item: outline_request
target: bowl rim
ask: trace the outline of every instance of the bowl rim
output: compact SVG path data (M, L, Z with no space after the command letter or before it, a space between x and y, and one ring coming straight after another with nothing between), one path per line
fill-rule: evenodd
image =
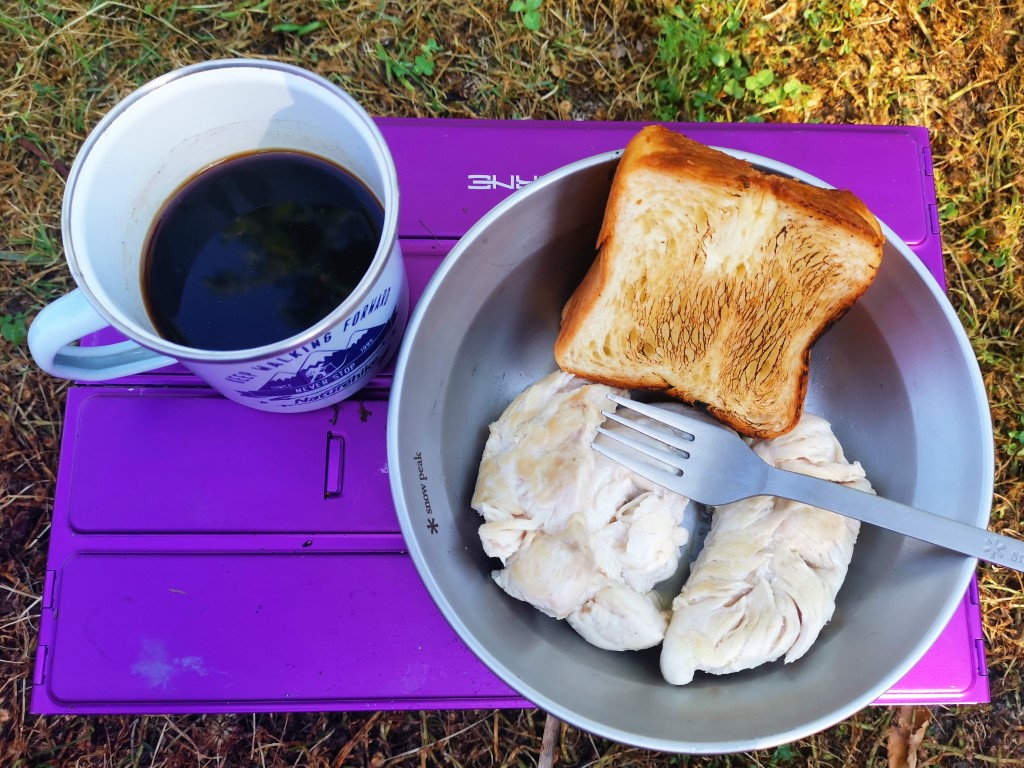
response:
M933 623L923 632L910 654L865 694L785 732L736 742L691 742L642 736L571 711L522 680L476 639L432 577L430 564L416 541L400 472L389 472L389 481L402 534L419 576L447 622L476 657L517 693L537 706L576 727L611 740L641 748L683 754L726 754L770 748L811 736L851 717L895 685L935 643L962 601L979 561L965 556L956 575L955 588L946 595ZM479 219L457 242L428 282L410 318L397 358L392 382L387 428L388 465L399 466L399 436L402 419L400 394L415 375L409 372L409 361L414 340L421 331L430 302L449 273L456 268L462 256L494 221L518 204L519 200L582 170L620 159L623 148L589 156L555 169L508 196ZM958 350L968 363L975 402L963 404L978 409L982 431L978 443L993 446L990 405L972 345L947 296L922 261L891 228L878 219L887 244L895 248L929 290L956 339ZM786 175L816 186L833 189L832 185L803 170L759 154L718 146L711 147L766 171ZM991 500L994 488L994 450L986 450L983 457L984 475L979 495L978 525L987 526L991 512Z

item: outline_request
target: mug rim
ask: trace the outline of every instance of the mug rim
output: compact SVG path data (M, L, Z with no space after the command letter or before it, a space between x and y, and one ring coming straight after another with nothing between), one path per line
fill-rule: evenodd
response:
M61 222L66 261L76 284L96 311L114 328L133 341L146 348L181 361L209 363L242 363L268 358L307 344L329 332L359 308L376 286L395 253L398 237L397 223L399 191L394 160L379 128L363 107L347 92L316 73L289 63L252 58L226 58L190 64L159 76L137 88L113 106L89 133L72 165L63 196ZM80 264L71 222L71 211L75 201L75 192L84 166L95 145L116 119L136 103L161 88L195 74L222 69L259 69L272 70L307 80L341 100L369 135L369 139L378 151L382 173L384 220L382 235L372 262L353 291L331 312L313 325L296 334L262 346L232 350L211 350L187 346L170 341L129 320L106 305L86 279Z

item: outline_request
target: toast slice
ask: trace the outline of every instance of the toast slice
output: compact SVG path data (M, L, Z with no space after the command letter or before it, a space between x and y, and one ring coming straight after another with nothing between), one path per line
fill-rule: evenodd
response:
M627 145L614 177L597 244L597 258L563 310L561 328L555 344L556 362L564 370L596 382L629 389L663 391L672 397L700 406L740 433L769 439L791 430L801 415L807 386L811 345L867 290L880 265L884 240L878 221L855 195L761 172L749 164L657 125L642 129Z

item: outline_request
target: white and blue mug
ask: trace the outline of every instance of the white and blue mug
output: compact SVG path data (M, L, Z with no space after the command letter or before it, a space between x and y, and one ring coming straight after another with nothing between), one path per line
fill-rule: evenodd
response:
M84 381L105 381L152 370L178 361L228 399L265 411L302 412L339 402L359 390L385 366L399 345L408 315L408 283L397 236L398 190L394 163L378 127L353 98L326 80L298 67L267 61L234 58L189 66L152 81L115 106L89 135L72 168L63 200L62 225L66 258L77 288L44 308L30 325L28 343L36 363L51 375ZM158 335L146 310L140 273L148 233L166 201L191 177L225 158L266 149L296 151L317 156L349 171L372 191L384 208L382 235L372 263L347 299L313 326L279 342L249 349L205 350L177 344ZM109 325L128 340L89 348L74 343Z

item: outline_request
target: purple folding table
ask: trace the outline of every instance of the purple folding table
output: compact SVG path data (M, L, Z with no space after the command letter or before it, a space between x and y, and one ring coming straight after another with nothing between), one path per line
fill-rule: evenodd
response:
M99 385L74 385L68 392L31 706L36 713L159 713L532 707L471 654L436 610L405 551L389 490L385 439L390 373L384 372L360 396L335 408L284 416L247 409L215 395L181 366ZM395 157L401 191L400 230L414 302L456 239L501 199L538 176L580 158L623 147L641 125L634 123L578 123L385 119L378 121ZM675 124L677 129L704 143L770 156L858 194L917 254L943 285L940 236L927 132L923 128L736 124ZM976 586L973 582L945 632L925 657L879 703L979 703L989 697ZM110 340L109 330L90 341Z

